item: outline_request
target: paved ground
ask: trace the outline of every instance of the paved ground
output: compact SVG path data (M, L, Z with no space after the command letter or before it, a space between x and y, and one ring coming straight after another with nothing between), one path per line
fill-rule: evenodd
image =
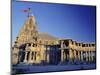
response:
M46 72L59 71L66 71L77 70L81 70L94 69L96 68L96 65L95 64L91 64L85 65L87 64L83 65L56 65L58 66L54 65L52 65L46 66L48 65L44 66L40 66L26 65L19 65L16 67L15 65L13 68L13 72L16 73L33 73L42 72Z

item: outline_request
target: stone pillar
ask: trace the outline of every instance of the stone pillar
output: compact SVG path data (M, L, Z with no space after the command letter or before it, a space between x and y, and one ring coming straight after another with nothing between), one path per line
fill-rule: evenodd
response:
M80 51L78 51L78 59L80 62Z
M47 63L49 63L49 58L50 52L50 48L48 46L47 51L46 57Z
M87 51L85 51L85 55L86 61L85 59L86 63L88 60L87 55Z
M30 51L29 56L29 61L27 62L32 63L32 51Z
M32 62L35 63L35 52L33 50L33 53L32 58L33 56Z
M91 61L93 61L93 51L91 51Z
M74 50L74 59L78 58L77 57L76 54L76 50Z
M71 48L69 51L69 56L70 60L69 58L70 62L73 62L73 52Z
M88 52L86 50L86 60L88 63Z
M25 56L24 60L25 64L27 61L27 56L28 52L26 50L25 52Z
M66 57L65 50L63 53L63 59L65 62Z
M81 51L81 60L83 63L83 51Z
M63 41L61 41L61 62L65 61L64 60L64 53L63 46L64 48L63 44Z
M36 63L40 63L40 52L38 50L36 53Z
M89 50L89 62L91 62L91 54Z
M61 50L61 60L63 63L64 59L64 50Z
M39 52L40 55L39 56L41 62L44 58L44 50L41 51L41 49Z
M49 53L47 53L47 61L49 64Z

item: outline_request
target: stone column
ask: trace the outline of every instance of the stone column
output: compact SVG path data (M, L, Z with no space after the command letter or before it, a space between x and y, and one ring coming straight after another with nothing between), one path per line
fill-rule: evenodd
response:
M40 63L40 53L41 52L37 51L36 56L36 62L39 63Z
M31 51L31 63L33 63L33 51Z
M86 62L88 62L88 52L86 50Z
M47 61L49 64L49 53L47 53Z
M80 51L78 51L78 59L80 62Z
M91 54L89 50L89 62L91 62Z
M27 62L32 63L32 59L31 61L32 57L32 51L30 51L29 56L29 61Z
M36 51L34 51L33 54L33 61L32 59L33 63L36 63Z
M63 53L63 58L65 62L66 57L65 50Z
M69 56L70 60L69 58L70 62L73 62L73 52L71 48L69 51Z
M26 50L25 52L25 56L24 60L25 64L27 61L27 56L28 52Z
M61 41L61 62L63 62L64 58L64 51L63 46L64 48L63 43L63 41Z
M76 50L74 50L74 59L78 58L77 57L76 54Z
M91 51L91 61L93 61L93 51Z
M64 50L62 48L61 53L61 60L63 63L64 59Z
M93 51L93 61L97 60L96 59L96 51Z
M32 55L33 59L33 64L35 61L35 52L33 50L33 57Z
M40 60L43 60L44 58L44 50L40 50Z
M49 61L50 49L51 48L47 47L46 58L47 63L49 63Z
M81 60L83 63L83 51L81 51Z

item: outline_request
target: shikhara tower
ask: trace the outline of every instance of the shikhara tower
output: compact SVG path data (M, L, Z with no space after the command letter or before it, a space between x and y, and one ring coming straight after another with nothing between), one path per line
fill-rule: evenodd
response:
M33 43L36 44L37 43L38 33L36 25L35 18L34 16L30 15L26 21L24 25L20 31L18 36L16 40L17 47L18 46L19 46L23 44L29 43Z

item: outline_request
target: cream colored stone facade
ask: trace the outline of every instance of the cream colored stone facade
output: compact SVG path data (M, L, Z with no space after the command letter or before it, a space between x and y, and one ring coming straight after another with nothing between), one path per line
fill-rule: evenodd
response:
M82 60L89 62L91 62L95 60L96 54L96 47L95 43L83 43L74 41L71 39L62 39L61 42L62 45L61 48L62 53L61 56L62 61L64 61L64 57L65 59L67 55L65 57L64 54L64 50L68 50L69 53L68 54L70 60L73 61L76 59L80 61L84 61ZM66 54L66 53L65 52L65 54Z

